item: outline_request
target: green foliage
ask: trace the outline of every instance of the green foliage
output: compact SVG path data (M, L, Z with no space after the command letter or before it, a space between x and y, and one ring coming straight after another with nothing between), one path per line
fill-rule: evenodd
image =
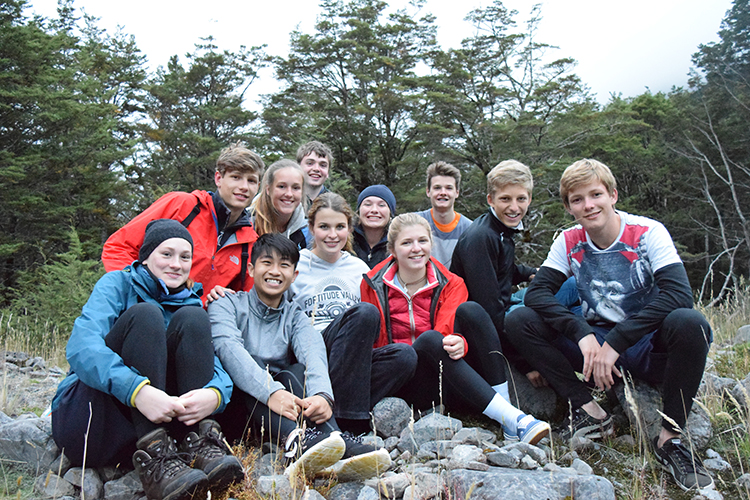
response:
M34 317L38 322L54 325L58 333L65 338L69 335L74 321L79 315L95 284L104 273L100 260L85 260L77 233L73 230L69 230L70 243L69 250L37 268L21 272L15 292L15 298L12 302L11 309L17 315Z
M195 51L187 56L187 67L175 55L171 58L166 69L161 67L149 81L143 105L148 120L140 126L144 160L128 170L131 182L143 192L141 203L144 208L165 192L176 190L212 189L216 159L221 149L240 139L252 146L255 141L250 125L256 114L243 108L244 94L256 77L258 70L264 66L265 56L261 47L246 49L243 45L238 52L219 51L210 36L195 47Z

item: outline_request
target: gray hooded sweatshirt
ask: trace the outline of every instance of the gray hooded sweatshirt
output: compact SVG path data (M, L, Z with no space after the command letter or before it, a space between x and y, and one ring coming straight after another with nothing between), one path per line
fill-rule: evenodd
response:
M311 326L310 321L297 305L284 296L279 308L271 308L259 299L254 288L249 291L227 295L209 304L208 309L215 352L237 388L266 404L271 394L285 388L281 383L273 380L272 376L291 365L295 359L306 367L306 397L322 393L333 399L333 393L328 373L326 349L322 336Z

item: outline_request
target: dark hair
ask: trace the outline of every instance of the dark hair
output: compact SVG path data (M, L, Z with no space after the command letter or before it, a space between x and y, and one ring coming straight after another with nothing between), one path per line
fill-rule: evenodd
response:
M299 261L300 255L296 244L287 237L279 233L267 233L260 236L253 245L251 253L251 262L254 266L259 257L277 255L282 259L288 260L296 267Z
M431 181L433 177L438 176L453 177L455 181L455 187L457 191L460 187L461 177L461 172L453 165L443 161L438 161L429 165L426 172L426 180L427 188L431 190Z
M317 154L320 157L325 157L330 167L333 165L333 154L330 148L326 145L318 141L311 141L300 146L297 151L296 158L297 163L301 163L304 158L305 157L313 153Z

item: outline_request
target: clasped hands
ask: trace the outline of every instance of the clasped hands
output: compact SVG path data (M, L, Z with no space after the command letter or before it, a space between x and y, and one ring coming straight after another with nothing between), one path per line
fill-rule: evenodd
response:
M199 422L211 414L217 407L219 403L219 397L214 390L206 388L192 390L180 396L171 396L165 392L150 385L144 385L139 391L135 399L135 406L144 416L154 423L163 423L170 422L175 418L189 426Z
M330 405L326 399L320 395L316 395L305 398L300 398L289 392L284 390L278 390L269 397L267 404L269 408L275 413L291 420L296 420L302 411L303 416L309 419L316 424L320 424L330 419L333 413Z
M622 374L615 364L620 355L606 342L600 346L597 340L596 336L592 333L581 339L578 344L584 358L583 373L586 383L590 380L592 375L597 388L604 390L610 389L614 384L614 379L613 374L622 379Z

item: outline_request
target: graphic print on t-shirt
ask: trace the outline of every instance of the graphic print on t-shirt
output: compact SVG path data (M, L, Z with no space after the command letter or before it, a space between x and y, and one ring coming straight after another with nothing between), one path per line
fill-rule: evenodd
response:
M569 231L565 233L568 257L571 269L577 281L584 318L591 323L619 323L641 310L658 292L647 253L644 238L649 229L645 226L633 225L626 225L620 239L607 249L601 250L594 247L587 241L584 229Z
M323 329L348 309L359 302L359 296L353 294L347 290L349 287L345 281L334 277L330 277L321 281L316 288L315 293L304 301L302 308L311 319L314 327L319 330Z

